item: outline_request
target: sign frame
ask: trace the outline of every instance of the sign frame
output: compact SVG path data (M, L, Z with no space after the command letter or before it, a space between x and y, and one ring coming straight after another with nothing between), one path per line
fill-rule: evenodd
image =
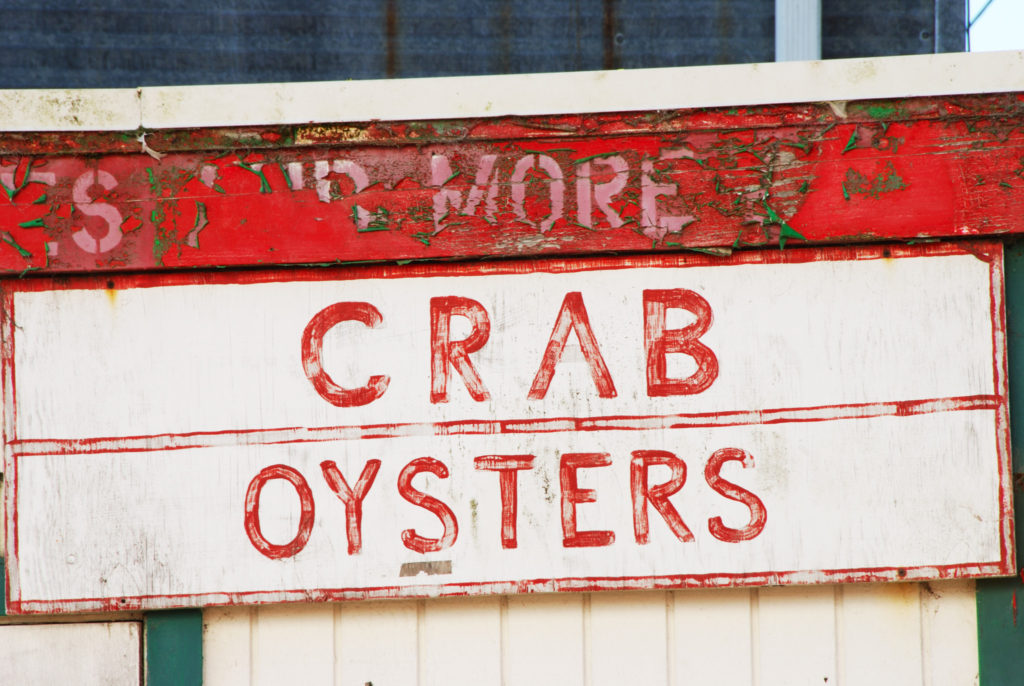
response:
M323 279L324 270L199 273L181 272L109 276L98 275L8 283L3 294L4 318L3 363L7 489L5 506L13 514L8 523L9 558L7 562L7 608L14 613L39 613L153 609L182 606L407 597L429 597L493 593L652 589L931 579L1013 574L1013 512L1010 492L1008 390L1005 348L1004 283L1001 242L973 241L905 246L894 245L737 252L729 258L682 253L669 259L682 265L791 264L820 260L887 260L920 256L971 255L989 264L989 298L993 329L993 372L998 394L995 400L999 482L1001 559L978 565L811 570L740 574L689 574L623 578L560 578L449 584L431 582L403 587L390 586L353 589L298 589L233 593L87 598L51 601L19 598L18 518L17 507L19 454L32 458L32 441L18 442L11 432L17 405L11 401L15 389L13 293L57 289L103 289L112 294L126 288L195 284L250 283ZM369 275L413 276L419 274L500 274L523 270L521 262L482 263L441 266L417 265L344 269L332 275L354 280ZM120 438L64 441L44 446L35 452L93 453L118 448ZM156 435L151 443L137 441L126 449L157 450L203 445L203 434L185 437L184 443ZM638 265L665 261L668 257L595 258L584 262L588 265ZM535 263L555 273L584 261L554 259ZM896 403L876 410L890 416L905 416L918 411L909 405ZM277 436L275 440L291 440L285 436ZM306 437L315 441L324 437Z

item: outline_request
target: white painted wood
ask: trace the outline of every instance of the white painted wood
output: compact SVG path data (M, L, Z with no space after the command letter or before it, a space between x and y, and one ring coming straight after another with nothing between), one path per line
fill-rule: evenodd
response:
M840 683L852 685L897 686L922 683L922 658L920 585L916 584L857 584L837 588L837 593L841 594L841 612L837 619L840 645L836 649L843 656Z
M820 260L805 263L606 269L575 272L419 277L374 278L123 289L112 295L103 288L26 292L14 295L17 434L19 441L64 438L145 436L155 434L440 421L703 413L934 398L994 393L989 264L967 254L885 260L829 260L827 250ZM698 394L650 397L644 374L643 290L691 289L709 302L714 322L700 340L714 352L721 371L710 387ZM430 403L430 299L452 295L472 297L488 311L492 329L487 344L471 356L491 399L475 402L453 370L448 402ZM373 374L391 377L382 397L361 407L335 407L317 394L301 367L301 337L316 313L337 302L367 302L379 309L384 321L374 329L351 320L330 329L324 340L324 368L338 384L357 389ZM527 398L565 294L580 291L596 341L615 385L616 397L600 398L573 334L544 399ZM687 378L695 366L690 355L668 355L669 374ZM681 327L695 320L682 309L670 308L667 328ZM455 316L452 341L469 333L465 320ZM233 435L220 440L221 446L241 440ZM126 448L160 444L125 442ZM123 411L109 411L115 397ZM765 346L750 346L751 335Z
M71 684L78 686L124 686L141 683L141 622L97 622L85 623L11 625L0 626L0 683L13 686L18 685Z
M615 686L628 683L656 686L669 683L667 645L667 610L668 593L590 593L588 655L590 686Z
M382 602L347 603L336 605L335 633L337 664L334 683L343 686L364 686L367 682L379 686L399 686L416 684L418 676L418 603L414 601L380 601Z
M821 0L775 0L775 53L777 62L804 60L819 60L821 56Z
M757 590L756 647L754 666L758 686L794 686L806 684L835 684L837 671L836 634L836 587L813 587L765 588ZM871 656L843 656L842 659L871 659Z
M248 607L216 607L205 610L203 614L203 686L233 686L237 684L249 685L253 683L252 670L252 654L253 628L256 623L257 609Z
M975 582L971 580L948 580L921 584L922 639L922 668L925 686L944 686L977 685L979 676Z
M114 89L48 89L0 90L0 129L12 131L132 131L140 127L141 96L139 90L134 88Z
M524 595L507 597L507 616L503 636L504 686L530 686L544 684L558 684L562 686L584 686L584 630L584 594L560 594L534 596Z
M633 111L687 108L1002 92L1024 91L1024 52L1005 52L924 55L799 62L585 72L304 83L152 87L93 90L0 90L0 131L112 131L209 126L237 126L392 120L413 120L510 115Z
M151 87L141 89L141 120L146 128L206 126L242 126L258 124L449 118L484 116L656 110L689 107L708 107L1016 91L1024 90L1024 52L1012 51L1000 53L942 54L861 59L566 73L318 83L223 86Z
M330 684L334 682L334 610L331 605L323 604L314 606L265 606L257 609L251 650L253 686L277 686L281 684Z
M672 640L669 647L673 664L672 686L698 686L702 684L738 684L749 683L753 676L752 658L753 654L752 635L752 596L756 591L741 589L705 590L673 591L672 622Z
M791 264L609 268L578 271L127 288L112 295L103 289L14 292L17 482L7 500L18 504L18 557L11 560L12 600L23 610L119 607L336 598L358 595L436 595L444 583L453 593L502 592L523 581L530 589L642 587L661 582L718 585L884 578L921 578L997 572L1004 555L1004 447L1000 333L991 319L991 263L963 253L851 260L842 251ZM692 287L710 306L715 321L699 341L714 353L720 372L698 395L650 396L644 375L643 290ZM430 403L430 298L469 293L486 307L493 325L490 340L471 356L492 398L477 403L453 371L448 403ZM286 464L308 487L313 515L305 546L276 560L258 550L244 525L246 492L262 469ZM302 371L301 332L318 311L341 302L374 302L384 314L380 328L340 324L325 335L324 364L338 384L359 385L371 374L387 373L393 379L382 398L360 407L336 407L320 397ZM637 543L630 487L630 455L637 450L668 450L688 466L686 488L671 499L695 540L680 542L650 506L650 543ZM599 398L588 365L572 337L544 399L527 398L564 293L579 292L618 393ZM405 530L438 539L443 531L438 518L399 495L399 474L422 455L436 457L450 473L418 475L412 485L450 505L460 528L451 548L424 555L403 543ZM578 469L579 489L594 490L596 501L576 504L577 529L613 532L610 546L568 546L558 463L565 453L609 453L610 466ZM748 540L726 542L710 530L714 517L736 529L751 521L753 509L715 491L704 473L711 454L728 447L749 453L751 464L725 463L720 475L762 501L767 523ZM517 547L503 548L497 474L472 468L479 455L535 455L535 465L518 476ZM322 476L322 464L333 461L352 485L369 460L383 461L362 507L362 550L349 555L344 505ZM282 546L299 528L298 494L288 482L274 478L263 491L254 515L269 542ZM691 355L671 354L667 366L670 377L687 378L697 368ZM685 327L695 314L671 308L667 328ZM406 564L437 563L433 575L409 573ZM654 467L652 485L669 477ZM620 584L586 580L623 578Z
M434 600L424 601L419 634L419 684L500 684L502 670L500 602L498 598L472 598L468 599Z
M275 657L253 657L260 644L251 635L270 642L283 629L281 612L288 618L284 652L297 641L323 649L334 640L336 662L333 682L324 675L323 656L314 656L323 683L426 686L436 684L574 685L608 683L667 683L673 686L715 684L759 686L796 683L856 685L919 684L926 686L969 686L977 681L976 621L973 581L939 581L926 584L858 585L756 590L738 589L516 596L479 600L393 601L344 603L332 606L298 605L280 609L212 608L204 612L204 684L250 686L277 679L293 660L272 645L267 648ZM334 622L325 621L325 608L333 608ZM272 631L258 628L263 621L275 624Z

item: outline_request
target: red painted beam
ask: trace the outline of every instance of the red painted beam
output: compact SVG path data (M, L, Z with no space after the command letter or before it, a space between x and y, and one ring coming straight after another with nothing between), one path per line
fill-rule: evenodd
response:
M716 251L802 240L819 244L1003 234L1024 231L1024 94L573 116L169 131L147 133L148 155L133 133L0 134L0 270L64 272L269 265L691 249Z

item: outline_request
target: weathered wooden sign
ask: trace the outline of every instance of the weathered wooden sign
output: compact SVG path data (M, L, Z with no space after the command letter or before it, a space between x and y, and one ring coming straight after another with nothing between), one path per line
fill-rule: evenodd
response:
M1001 245L976 243L745 252L724 259L699 255L202 274L178 273L7 281L3 287L9 612L44 612L280 601L505 592L919 579L1013 573Z
M1024 210L1024 98L1006 94L646 112L486 118L438 121L393 121L122 133L0 133L0 273L109 271L479 257L590 254L611 251L674 251L682 247L719 251L799 240L827 243L996 235L1021 231L1019 218Z

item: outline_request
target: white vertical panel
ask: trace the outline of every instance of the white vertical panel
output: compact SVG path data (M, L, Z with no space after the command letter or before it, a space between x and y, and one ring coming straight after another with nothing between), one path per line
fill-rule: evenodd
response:
M754 656L759 686L780 686L835 683L836 670L835 607L835 589L831 586L766 588L757 591L757 650Z
M256 686L279 686L283 684L329 684L333 682L334 660L334 613L332 605L324 604L315 606L289 605L260 607L257 611L257 619L253 639L253 674L252 683Z
M757 590L741 589L729 589L720 591L693 590L674 592L673 640L668 647L673 652L674 668L672 686L710 684L747 684L752 676L751 596Z
M508 598L506 629L504 639L505 686L530 686L549 683L565 686L583 686L583 596L579 594L554 594L538 596L514 596Z
M977 616L974 580L957 580L925 583L921 585L921 598L924 686L954 686L978 684Z
M140 622L98 622L92 623L39 624L0 626L0 683L14 685L74 684L78 686L96 686L140 684Z
M203 610L203 686L226 686L247 685L252 682L251 663L251 648L253 620L257 610L249 607L220 607Z
M619 593L591 593L590 610L590 683L594 686L617 686L630 683L652 686L668 683L666 621L667 592L623 592Z
M293 683L390 686L482 684L584 686L627 683L689 685L718 684L766 686L785 684L970 686L978 674L974 582L948 581L927 584L886 584L746 589L539 595L421 601L383 601L320 605L269 606L256 609L211 608L204 613L204 677L206 686Z
M336 640L336 662L335 683L347 686L362 686L368 682L378 686L402 686L415 684L417 679L417 601L382 601L364 603L354 602L337 605L335 636Z
M838 632L841 638L837 648L843 653L841 683L853 685L862 684L876 686L902 686L922 683L920 586L916 584L865 584L837 587L842 596L842 613Z
M501 677L500 602L498 597L426 600L420 632L420 686L437 684L447 686L477 686L481 684L499 684Z

